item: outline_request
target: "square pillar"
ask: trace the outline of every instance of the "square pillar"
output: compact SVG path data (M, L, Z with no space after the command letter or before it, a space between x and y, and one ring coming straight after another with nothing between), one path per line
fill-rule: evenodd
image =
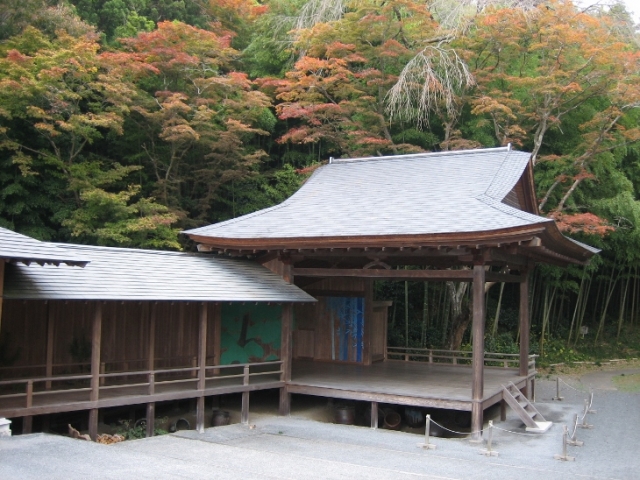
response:
M472 435L472 441L482 441L482 435L481 431L483 426L483 410L482 401L484 393L484 344L485 322L485 268L483 264L476 264L473 268L473 308L472 327L473 339L472 346L473 350L472 357L472 432L477 432Z
M529 349L530 339L530 323L529 300L529 276L528 272L524 272L524 279L520 284L519 320L520 335L519 366L519 376L528 376ZM530 394L527 381L524 394L529 399Z

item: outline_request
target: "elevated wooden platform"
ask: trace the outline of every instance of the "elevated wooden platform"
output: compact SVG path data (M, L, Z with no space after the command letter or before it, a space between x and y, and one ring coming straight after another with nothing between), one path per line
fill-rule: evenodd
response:
M199 388L199 379L192 376L161 381L153 380L148 373L128 372L121 374L101 374L105 380L115 380L120 375L124 376L123 382L102 385L92 394L92 389L83 384L82 376L65 376L48 377L6 381L0 382L0 416L9 418L94 409L185 399L277 388L282 388L284 384L280 368L281 362L207 367L209 371L204 383L204 388ZM20 393L9 393L9 386L18 387L25 384L27 390ZM49 389L43 388L47 380L55 384ZM175 370L194 370L188 368Z
M470 411L473 403L471 386L472 366L390 360L375 363L370 366L301 360L295 360L293 364L292 377L286 388L289 393L295 393L354 400ZM502 386L512 382L519 388L525 388L528 376L520 376L517 369L494 367L484 367L484 393L481 407L485 409L502 400Z

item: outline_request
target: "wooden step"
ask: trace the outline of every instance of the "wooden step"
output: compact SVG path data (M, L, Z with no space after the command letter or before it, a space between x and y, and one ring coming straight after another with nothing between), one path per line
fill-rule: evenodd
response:
M503 385L503 400L515 411L526 426L526 430L532 432L543 433L549 429L552 423L545 420L544 418L531 402L527 399L513 383L509 382L507 386Z

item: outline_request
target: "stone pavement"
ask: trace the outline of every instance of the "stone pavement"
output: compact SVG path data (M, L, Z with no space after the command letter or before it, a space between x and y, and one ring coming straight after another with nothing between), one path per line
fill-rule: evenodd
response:
M640 479L640 395L601 389L595 390L594 406L598 413L586 418L595 428L577 431L578 439L584 441L584 447L568 447L576 462L563 462L553 459L553 455L562 451L561 436L563 424L570 424L574 414L582 411L584 398L588 396L585 386L577 380L566 380L573 387L563 386L563 402L554 402L555 381L538 381L536 407L554 424L550 431L542 435L526 434L521 423L510 411L506 422L495 422L493 448L500 453L498 457L487 457L478 453L483 446L471 443L466 439L431 438L431 442L437 445L436 450L423 450L416 445L425 439L415 434L322 423L302 418L266 416L252 417L252 426L233 425L207 429L203 435L191 431L106 446L52 435L38 434L0 439L0 479L71 478L119 478L304 479L515 479Z

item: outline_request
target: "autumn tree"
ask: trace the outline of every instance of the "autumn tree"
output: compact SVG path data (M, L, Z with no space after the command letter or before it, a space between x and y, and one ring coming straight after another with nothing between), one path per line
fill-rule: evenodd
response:
M3 45L0 60L0 147L6 155L5 168L14 172L13 179L18 185L8 185L9 193L5 192L5 209L19 209L25 193L34 188L39 196L47 192L37 192L43 186L54 189L56 194L49 192L52 210L49 219L39 218L40 225L63 224L72 227L72 235L79 236L87 229L78 229L72 218L88 214L82 210L88 207L95 215L102 204L106 209L100 214L109 219L109 201L91 205L89 199L98 196L120 195L122 205L122 191L131 192L124 202L127 206L142 202L147 206L146 210L130 210L127 219L133 224L137 223L138 239L145 245L143 232L151 232L156 228L147 216L152 212L156 221L161 215L166 226L176 220L150 199L136 197L137 187L127 184L127 178L137 167L124 167L86 148L108 135L121 135L124 119L137 93L134 83L124 73L121 62L110 55L101 56L95 34L87 34L77 38L60 31L52 41L30 26L22 35L10 39ZM154 239L154 246L175 246L175 232L166 230L167 235ZM135 244L133 240L121 235L114 243ZM127 59L127 70L131 68L131 59ZM46 208L39 215L46 215Z
M263 86L273 88L278 102L276 108L279 118L288 122L291 129L280 138L280 142L324 145L326 152L336 155L365 155L414 151L422 147L405 141L401 135L394 137L401 129L391 125L385 107L385 96L395 81L399 72L434 26L426 6L409 1L378 2L354 2L342 17L332 22L314 24L309 28L295 31L295 47L301 56L284 80L263 81Z
M131 120L142 137L139 146L144 153L145 164L155 179L155 192L164 205L177 212L189 211L192 217L190 221L200 221L208 213L221 185L242 179L249 175L265 155L264 151L256 146L255 138L268 133L267 129L272 127L269 98L257 91L245 73L234 71L234 61L240 54L230 46L232 34L219 27L218 33L200 29L177 22L161 22L155 31L120 40L128 50L159 73L139 84L148 94L136 100Z

